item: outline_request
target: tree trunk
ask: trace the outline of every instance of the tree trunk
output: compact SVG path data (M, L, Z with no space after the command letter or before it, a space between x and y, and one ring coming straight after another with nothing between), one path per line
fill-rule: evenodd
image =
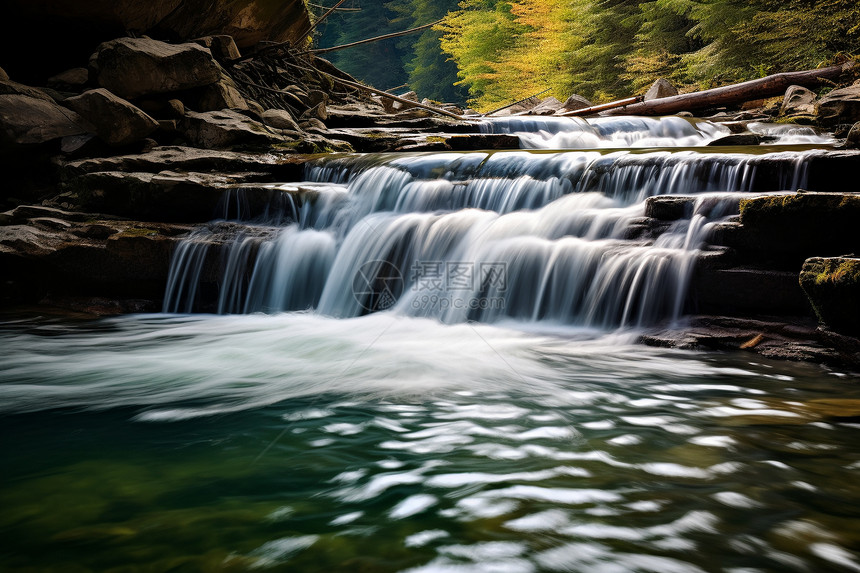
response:
M838 80L843 73L855 66L853 60L843 64L812 70L775 74L759 79L723 87L636 103L617 110L606 112L610 115L669 115L684 111L693 111L742 103L748 101L783 95L790 85L800 85L806 87L812 87Z

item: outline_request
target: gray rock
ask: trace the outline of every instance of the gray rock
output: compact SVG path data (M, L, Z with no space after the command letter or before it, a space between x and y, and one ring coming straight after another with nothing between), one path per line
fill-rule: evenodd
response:
M312 107L322 103L327 105L329 101L329 95L323 91L317 90L310 90L307 95L308 101L308 107Z
M301 130L298 124L287 111L276 109L262 111L262 118L264 123L274 128L290 130L300 132Z
M55 101L46 91L21 84L7 79L8 80L0 80L0 95L20 95L42 100L51 103L55 103Z
M305 120L313 118L324 122L328 117L326 109L326 104L323 102L319 102L319 103L303 112L301 116L300 115L300 120Z
M224 74L219 82L212 84L201 89L200 95L197 101L197 106L198 110L203 112L210 111L218 111L224 109L229 109L248 110L249 108L245 98L242 96L234 82L230 77Z
M276 172L275 178L283 181L300 180L303 169L301 161L291 158L287 160L278 155L257 153L251 154L176 146L158 147L149 153L107 157L96 157L69 162L63 165L63 177L69 181L87 173L107 171L144 172L156 173L168 169L179 171L214 172Z
M572 111L589 107L593 106L592 102L583 97L576 94L571 94L564 103L562 107L563 111Z
M85 134L93 129L83 118L73 111L62 107L50 100L41 99L19 94L1 94L0 99L0 146L38 144L69 136Z
M210 50L213 57L219 61L228 61L235 60L241 57L240 52L232 36L226 35L210 35L192 41Z
M159 125L154 119L127 101L118 97L105 89L89 90L82 95L66 99L65 105L86 119L95 126L96 134L111 146L121 146L130 144L145 138L158 129Z
M780 115L799 114L809 114L814 113L815 109L814 103L817 96L814 92L802 86L792 85L786 91L780 110Z
M223 216L223 200L227 193L241 189L250 211L260 215L276 196L283 192L268 185L254 183L261 175L256 173L220 174L189 172L163 171L159 173L115 172L90 173L76 178L68 184L72 192L63 197L78 210L131 218L143 221L201 223Z
M544 99L530 111L531 114L536 115L551 115L560 110L565 105L555 97L551 96Z
M282 142L284 138L263 124L234 111L228 110L200 113L188 112L182 121L180 127L188 141L194 145L205 148L222 148L238 144L272 144Z
M90 70L97 84L122 97L129 99L150 94L167 93L201 87L218 82L221 78L221 69L207 49L193 43L174 45L146 38L122 38L101 44L90 60Z
M315 129L322 131L324 131L327 129L324 123L318 119L312 117L303 120L299 124L302 130Z
M88 83L89 77L89 71L85 68L78 67L67 70L51 77L47 81L47 87L60 90L70 90L79 91Z
M820 99L816 108L819 122L824 125L833 125L843 123L848 124L852 124L860 120L860 85L853 85L849 87L831 91Z
M664 78L660 78L653 83L644 96L644 101L648 101L678 95L678 91L673 84Z

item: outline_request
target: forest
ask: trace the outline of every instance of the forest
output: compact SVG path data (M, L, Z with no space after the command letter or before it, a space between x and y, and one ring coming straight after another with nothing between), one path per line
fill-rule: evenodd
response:
M466 103L482 111L546 90L562 101L573 92L598 102L641 94L656 78L666 77L684 91L709 87L761 77L776 72L813 68L855 55L860 49L860 4L855 0L461 0L350 0L320 26L315 43L320 47L328 47L443 20L437 26L418 33L329 54L335 64L378 89L411 89L432 100ZM311 3L310 9L320 15L322 8Z

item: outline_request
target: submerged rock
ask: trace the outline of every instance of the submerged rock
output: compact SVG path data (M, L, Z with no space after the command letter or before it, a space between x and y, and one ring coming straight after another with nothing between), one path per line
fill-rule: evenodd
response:
M90 60L90 70L97 84L122 97L129 99L146 95L181 91L213 84L221 80L221 70L208 50L195 43L173 45L146 38L120 38L100 45Z
M104 89L97 89L88 91L79 96L68 98L64 104L92 123L98 136L111 146L122 146L130 144L145 138L158 129L159 125L155 120L134 105Z
M860 335L860 259L852 257L835 257L833 258L810 258L804 262L799 278L800 285L807 296L817 316L822 323L836 331L855 336Z

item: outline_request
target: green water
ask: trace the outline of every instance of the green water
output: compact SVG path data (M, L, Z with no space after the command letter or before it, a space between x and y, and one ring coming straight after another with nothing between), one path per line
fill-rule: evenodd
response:
M478 325L445 326L433 321L378 315L345 321L298 315L177 318L131 317L95 324L15 324L0 330L3 357L0 375L2 485L0 489L0 571L437 571L441 572L622 571L854 571L860 569L860 446L860 390L855 376L810 365L765 362L749 354L719 355L665 351L632 345L633 336L572 332L526 333Z

